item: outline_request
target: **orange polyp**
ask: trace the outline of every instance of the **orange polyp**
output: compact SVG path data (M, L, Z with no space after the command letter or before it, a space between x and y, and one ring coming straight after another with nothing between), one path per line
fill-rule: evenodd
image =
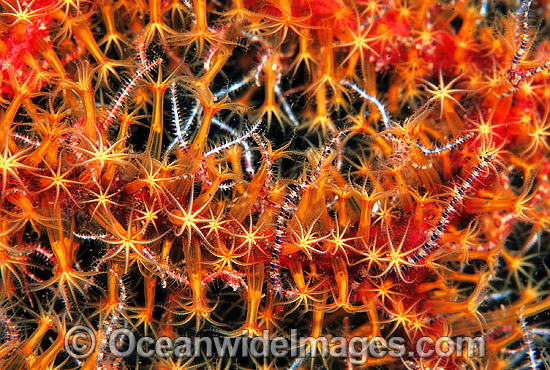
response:
M236 146L228 149L226 153L226 157L231 167L232 172L236 179L243 179L244 175L242 167L241 162L242 151L240 147ZM244 190L244 184L239 182L235 187L235 194L242 194Z
M239 204L232 208L230 212L230 216L236 219L237 221L242 222L247 215L251 213L252 207L256 201L264 184L266 180L267 174L267 164L263 163L243 193L243 201Z
M348 275L347 266L344 260L340 256L335 256L332 260L332 267L335 275L336 287L336 292L333 293L335 302L334 303L337 308L347 308L349 304L348 297L348 281L349 283Z
M114 11L112 1L108 0L105 0L101 5L101 12L103 16L107 30L107 34L110 35L115 34L117 33L115 25L114 15Z
M38 46L42 54L52 67L60 76L62 79L66 78L67 74L65 69L61 61L50 44L47 43L43 40L37 40Z
M440 312L448 314L464 314L475 318L483 329L484 324L480 318L481 314L478 310L479 305L482 303L483 299L482 291L490 276L489 273L484 273L479 279L475 289L467 299L461 302L453 302L432 300L428 300L427 304L434 309L436 309Z
M152 85L153 97L153 113L149 137L147 143L147 149L151 154L154 159L159 159L161 155L162 143L162 134L164 125L163 112L164 95L169 85L162 80L162 64L159 68L157 81Z
M214 195L217 191L220 185L225 179L224 174L216 174L213 181L210 185L205 184L204 189L202 193L194 202L196 208L200 208L210 203Z
M289 266L289 269L292 275L295 284L298 291L303 291L306 289L306 285L303 271L301 262L297 260L292 260Z
M373 208L375 204L379 201L378 197L382 198L384 195L377 194L376 190L372 191L370 195L363 188L359 195L360 199L361 209L361 213L359 219L358 229L357 234L362 237L366 241L370 240L371 222L373 214Z
M111 315L115 312L117 306L120 302L119 293L119 286L118 281L114 273L109 273L107 279L107 296L104 302L104 310L103 314L106 316ZM116 262L111 265L111 270L117 273L121 273L119 266Z
M211 126L211 121L215 114L223 108L225 101L214 103L214 99L212 94L208 88L203 96L206 99L201 101L203 108L203 116L201 120L195 137L189 148L189 157L193 159L197 159L202 156ZM192 162L191 173L195 173L198 163L196 160ZM203 91L199 92L203 94Z
M325 311L323 310L321 305L314 307L312 317L312 327L310 336L314 338L317 338L321 336L323 332L324 324L323 326L324 321L324 317Z
M186 263L192 296L189 304L183 307L188 316L186 322L194 318L195 318L195 329L197 333L203 325L203 319L210 321L210 313L215 308L207 307L206 288L202 283L202 265L200 247L198 243L194 243L189 246L189 248L185 247L183 248L186 259Z
M77 23L72 26L72 31L75 35L85 46L95 59L97 63L102 64L106 64L112 61L105 56L97 44L93 35L89 28L83 24ZM55 16L59 17L59 14L56 13Z
M255 264L248 268L247 275L247 279L249 283L246 301L246 318L244 326L241 329L243 334L250 336L261 336L262 334L259 330L257 322L258 311L262 295L262 288L264 280L264 274L263 269Z
M144 326L144 331L145 335L148 335L149 328L154 328L154 319L153 314L155 306L155 297L157 281L157 277L145 277L144 289L145 301L143 307L135 307L136 314L134 316L137 321L136 324L137 326L142 325Z
M43 339L48 330L55 327L54 319L49 316L45 314L38 318L38 327L34 330L32 334L26 341L19 349L19 351L23 358L31 358L31 355L35 349L40 343Z
M31 74L22 86L13 86L17 88L14 97L9 106L0 119L0 143L6 142L6 137L12 123L22 103L30 96L31 84L34 84L36 76Z
M6 196L6 200L7 200L16 206L20 208L22 214L18 216L22 220L30 222L34 229L38 232L41 228L36 224L44 224L47 219L43 216L40 213L33 205L29 199L21 191L16 193L11 193Z
M17 293L14 279L19 279L18 275L12 276L14 272L14 266L10 266L11 262L10 257L4 249L0 249L0 272L1 280L0 287L2 288L0 291L0 298L5 299L3 298L13 296Z
M277 106L275 98L274 88L277 82L277 73L276 72L279 67L277 63L281 63L275 58L275 54L267 58L267 60L264 67L265 85L264 93L265 95L264 105L266 110L273 109Z
M84 125L83 130L86 136L87 137L96 139L96 126L97 122L94 90L92 84L92 71L90 71L90 66L88 62L84 62L78 69L78 81L70 84L69 87L75 91L81 98L81 103L85 118L84 119Z
M402 167L394 167L388 170L390 174L394 179L396 184L397 192L399 193L400 197L401 204L404 210L408 212L412 212L413 208L412 198L408 189L408 185L402 175Z
M192 31L197 34L196 38L198 39L199 43L199 54L202 54L204 47L205 36L209 33L206 14L207 6L205 0L193 0L193 8L195 13L195 17L196 21Z

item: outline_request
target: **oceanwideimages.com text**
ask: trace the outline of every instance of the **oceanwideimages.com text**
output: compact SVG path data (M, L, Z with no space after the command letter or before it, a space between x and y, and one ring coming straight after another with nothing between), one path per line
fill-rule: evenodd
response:
M215 357L244 358L248 357L261 358L278 358L289 357L293 358L320 357L342 358L354 365L365 364L369 358L381 359L387 356L394 358L405 358L409 357L430 358L436 356L443 358L451 357L460 358L474 354L477 358L485 355L485 343L483 337L442 337L438 338L426 337L419 338L411 345L406 338L398 337L385 338L381 337L301 337L296 329L292 329L289 336L272 338L266 329L261 336L252 336L244 335L236 337L183 337L171 338L166 336L155 338L146 336L138 337L130 330L126 328L115 329L98 343L92 330L84 326L74 326L65 336L65 350L74 358L79 360L95 355L102 358L108 354L116 358L124 358L136 355L141 358L184 358L205 356L209 358Z

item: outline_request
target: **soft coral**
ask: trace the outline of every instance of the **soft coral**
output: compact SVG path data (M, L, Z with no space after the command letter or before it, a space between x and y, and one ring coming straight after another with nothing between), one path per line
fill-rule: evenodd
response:
M26 80L31 73L35 72L44 76L48 70L47 64L42 63L42 53L46 50L51 48L49 30L54 27L54 21L48 12L55 7L55 0L42 0L20 3L16 1L3 1L3 18L14 20L1 31L0 36L0 97L11 98L14 93L9 75L11 70L19 83ZM45 81L41 81L34 88L36 92L42 87Z

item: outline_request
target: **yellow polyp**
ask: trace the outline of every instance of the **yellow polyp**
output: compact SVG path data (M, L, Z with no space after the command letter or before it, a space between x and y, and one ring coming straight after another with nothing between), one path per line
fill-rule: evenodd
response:
M298 252L302 250L302 247L299 245L295 243L288 243L283 245L282 252L285 255L291 255Z
M421 203L417 203L415 209L413 218L414 224L416 227L420 227L422 224L424 220L425 212L425 205Z
M443 170L443 177L446 181L447 180L452 178L452 165L450 159L449 153L444 153L441 157L442 164Z
M550 294L547 294L546 298L539 302L535 302L525 306L521 304L515 302L512 306L515 310L518 315L521 311L525 317L530 317L549 309L550 307ZM519 302L522 303L524 302Z
M21 58L23 62L27 64L28 68L35 73L38 84L45 82L46 83L50 82L52 75L46 71L44 71L39 62L32 54L27 51L21 52Z
M189 274L189 279L191 288L193 292L192 305L190 314L195 316L196 325L195 329L198 333L202 325L202 319L208 317L208 312L204 303L206 299L206 292L204 289L200 280L200 276L196 274Z
M489 94L484 102L484 106L491 107L495 113L493 116L493 125L496 127L501 124L505 124L508 125L507 118L509 116L512 105L513 99L513 95L508 96L503 98L499 96L499 93L493 93Z
M157 277L146 277L145 282L144 290L145 296L145 306L144 304L145 311L149 314L148 318L152 320L152 315L155 303L155 295L157 283Z
M421 6L418 10L414 19L414 22L415 26L419 27L424 24L428 15L428 10L429 6L433 3L430 1L422 1L420 2Z
M13 33L14 37L15 40L19 42L23 42L27 36L27 31L24 23L18 23L15 27L15 32Z
M315 185L312 190L311 195L309 202L300 201L300 205L304 204L304 206L308 211L307 216L303 219L306 220L311 219L315 217L319 217L319 222L321 229L329 230L334 226L334 222L333 218L329 213L326 206L327 202L326 196L326 192L324 190L324 184L321 180L320 183Z
M277 4L277 7L287 14L292 14L292 6L293 0L278 0L274 2Z
M478 279L479 278L475 275L467 274L468 273L455 272L453 271L448 277L454 281L458 281L472 283L477 283ZM477 252L480 253L484 253L484 257L487 253L488 252ZM469 252L472 253L474 252Z
M126 235L127 231L117 220L109 209L104 208L97 211L94 219L104 228L109 232L115 235Z
M532 314L525 311L525 306L517 307L508 307L504 310L497 310L490 312L490 314L485 316L486 323L488 328L493 328L497 326L511 324L515 325L519 320L519 314L523 308L523 313L524 317L530 317ZM460 328L461 330L457 334L468 332L465 328ZM535 310L535 314L541 311ZM507 337L502 338L506 341Z
M302 62L305 66L308 75L312 74L311 73L311 67L310 62L314 59L312 54L311 49L312 40L304 37L299 37L299 51L293 63L294 69L295 74ZM304 35L309 36L310 32L308 28L303 30Z
M111 163L107 165L105 170L101 178L104 183L111 183L116 175L116 170L118 169L119 165L120 164L115 163Z
M311 334L307 337L314 340L307 340L305 343L305 353L314 353L319 354L322 349L322 341L317 342L315 339L322 337L323 333L324 325L324 317L325 313L323 309L319 306L315 306L313 310L312 317L312 327ZM316 348L312 348L312 345L318 346Z
M519 297L515 302L514 300L514 304L521 307L532 303L537 301L538 297L537 293L531 289L526 288L526 289L521 290Z
M332 42L333 39L332 34L332 30L326 29L321 32L320 40L322 45L321 48L321 53L322 77L327 80L333 79L335 76L334 49Z
M421 170L417 171L416 175L418 176L423 186L430 191L434 191L439 184L441 184L441 180L437 171L433 167L425 170Z
M484 313L482 324L484 330L490 330L498 326L511 325L516 328L521 313L525 318L534 316L550 308L550 295L539 302L532 303L527 305L519 304L515 302L511 305L501 309ZM479 330L479 321L464 320L464 314L452 315L448 320L449 324L453 326L453 335L461 335L470 334ZM511 332L510 336L517 335ZM510 342L514 339L510 337L503 338L510 338ZM507 339L503 339L507 343Z
M85 360L81 367L81 370L97 370L97 354L98 350L97 347L95 352L89 357ZM102 336L98 335L96 335L96 343L98 343L102 340Z

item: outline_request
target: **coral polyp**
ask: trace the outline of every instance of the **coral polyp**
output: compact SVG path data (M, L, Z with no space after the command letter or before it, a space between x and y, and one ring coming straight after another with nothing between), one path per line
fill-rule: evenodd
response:
M550 297L548 238L550 227L550 147L549 143L550 65L547 3L529 0L495 4L485 1L367 1L285 0L255 1L103 0L95 2L64 0L0 0L0 368L5 369L340 369L536 369L550 367L546 346ZM165 347L199 338L217 346L184 350ZM239 347L233 354L220 350L221 340ZM272 350L264 356L255 345L260 342ZM274 343L287 345L273 352Z

